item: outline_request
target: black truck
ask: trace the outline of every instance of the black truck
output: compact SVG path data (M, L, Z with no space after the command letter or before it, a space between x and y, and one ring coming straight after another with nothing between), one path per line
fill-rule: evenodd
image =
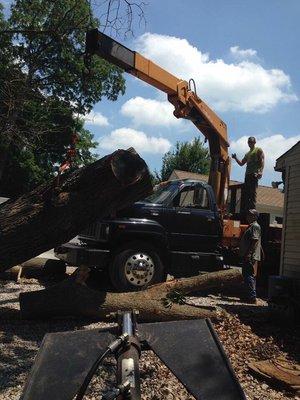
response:
M222 227L219 213L212 188L206 182L191 180L174 180L159 188L151 195L142 201L136 202L129 208L119 211L116 216L97 221L78 236L79 244L67 243L55 249L56 256L70 265L77 266L86 266L108 271L111 282L116 289L121 291L136 290L143 288L149 285L163 281L168 273L177 276L184 276L196 274L201 270L210 270L222 268L223 264L223 258L219 250L222 237Z

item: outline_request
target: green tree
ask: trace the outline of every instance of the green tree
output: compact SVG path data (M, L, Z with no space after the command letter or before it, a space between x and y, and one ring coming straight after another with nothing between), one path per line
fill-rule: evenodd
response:
M1 182L1 195L8 197L15 197L30 190L37 185L46 181L51 177L53 177L59 166L65 159L66 151L70 144L70 136L59 132L55 133L51 132L40 137L29 145L18 146L13 143L10 146L9 152ZM77 156L74 162L74 167L87 164L96 160L97 155L92 153L92 150L96 148L97 144L93 139L93 135L83 127L83 121L79 120L76 124L76 130L79 134L79 140L76 146ZM0 152L1 150L1 139L0 141Z
M182 170L196 173L207 174L209 173L210 161L209 151L204 147L203 143L200 138L196 138L191 142L176 142L175 149L170 151L165 154L162 161L162 165L160 173L155 172L155 174L157 181L164 181L168 179L174 169Z
M14 54L23 70L27 72L26 76L29 87L36 86L46 94L66 101L73 110L83 113L91 110L92 106L104 96L111 100L116 100L119 93L124 93L125 85L121 70L98 57L93 57L91 64L91 73L83 76L84 67L85 35L88 29L98 27L99 21L93 17L89 0L17 0L12 4L10 21L10 29L23 32L15 35L14 39L17 40L17 45L13 47Z
M85 33L87 29L98 27L99 22L93 15L89 0L15 0L11 7L11 16L6 21L0 8L0 29L6 32L0 35L0 193L12 196L18 195L51 177L56 167L63 159L72 134L75 130L81 136L78 144L80 157L77 163L87 163L93 159L92 150L96 145L91 134L83 128L82 116L91 110L94 104L104 97L115 101L125 90L125 82L120 69L97 57L92 58L89 71L85 68L83 55L85 47Z
M90 71L86 71L84 64L85 36L86 29L99 25L97 19L93 18L89 2L85 0L16 0L11 7L11 16L5 25L16 34L7 34L11 40L1 52L1 81L3 89L0 113L1 125L5 127L3 134L9 137L28 138L50 129L46 126L41 127L40 123L33 123L28 126L24 123L34 104L46 101L48 106L54 103L48 101L49 97L54 101L61 100L75 113L85 114L104 96L111 100L116 100L119 94L123 94L125 90L125 83L120 69L97 57L92 57Z

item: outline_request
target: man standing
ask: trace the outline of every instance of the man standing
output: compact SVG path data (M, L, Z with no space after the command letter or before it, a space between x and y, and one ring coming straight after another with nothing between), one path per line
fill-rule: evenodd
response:
M261 258L261 230L260 226L257 221L259 214L255 209L250 209L247 214L247 221L249 224L249 226L242 236L239 247L239 254L241 262L242 269L242 273L244 280L245 289L246 293L246 301L253 304L256 304L256 281L257 265Z
M249 137L248 140L249 152L247 152L242 160L239 160L236 155L237 154L232 154L232 158L241 166L247 164L245 176L244 186L244 190L243 199L244 197L243 208L242 206L245 215L249 209L256 209L256 200L258 183L258 179L261 179L263 171L264 165L264 154L261 148L255 147L256 141L255 137Z

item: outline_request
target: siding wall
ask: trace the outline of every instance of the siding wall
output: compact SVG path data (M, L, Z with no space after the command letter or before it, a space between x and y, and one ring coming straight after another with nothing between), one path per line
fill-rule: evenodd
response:
M296 146L295 151L292 151L291 154L286 156L285 163L286 179L285 192L284 217L281 259L281 274L288 277L300 279L300 146Z

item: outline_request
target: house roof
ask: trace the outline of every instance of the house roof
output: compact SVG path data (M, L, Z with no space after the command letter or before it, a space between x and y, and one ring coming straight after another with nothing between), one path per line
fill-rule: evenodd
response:
M278 207L283 208L284 200L284 195L279 189L268 186L260 185L259 184L257 192L257 204L263 206L274 207ZM201 180L207 182L209 177L206 175L194 173L186 171L177 170L173 170L173 171L169 178L174 179L190 179ZM230 180L230 185L241 184L242 182Z
M297 143L284 153L278 158L276 159L276 163L274 168L276 172L277 171L282 172L282 171L285 167L285 160L287 156L291 156L289 155L295 151L298 151L298 148L297 150L295 149L299 146L300 148L300 141L297 142Z
M173 170L173 171L169 178L174 174L176 174L177 179L190 179L201 180L205 182L208 182L208 175L200 174L186 171L178 170ZM230 180L230 185L239 184L241 184L241 182L233 180Z
M300 141L297 142L297 143L284 153L276 160L276 162L287 155L288 153L292 152L295 148L296 147L299 145L300 145Z

